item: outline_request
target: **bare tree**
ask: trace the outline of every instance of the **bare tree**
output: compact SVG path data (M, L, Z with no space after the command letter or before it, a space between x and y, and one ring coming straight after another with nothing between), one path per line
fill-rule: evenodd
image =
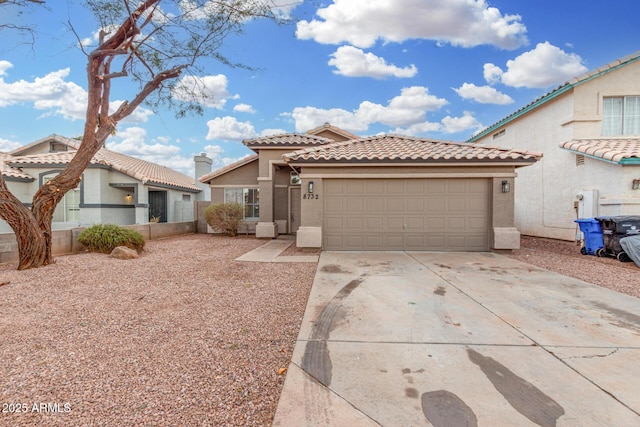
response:
M87 4L99 21L100 27L97 47L90 51L83 50L87 57L87 84L88 98L85 124L81 143L75 155L66 168L52 180L41 186L34 196L31 207L27 207L10 192L0 173L0 217L8 223L15 233L19 250L18 269L39 267L53 262L51 247L51 224L55 207L69 190L77 187L82 173L109 136L115 133L117 124L144 102L154 107L167 103L178 107L178 116L201 108L194 97L191 103L186 95L199 95L197 86L180 84L178 78L188 71L195 73L203 70L198 66L203 59L211 58L233 66L220 51L227 36L241 32L245 24L251 19L262 18L280 20L277 5L270 0L89 0ZM124 102L114 111L109 111L111 87L119 79L133 80L139 83L137 94Z

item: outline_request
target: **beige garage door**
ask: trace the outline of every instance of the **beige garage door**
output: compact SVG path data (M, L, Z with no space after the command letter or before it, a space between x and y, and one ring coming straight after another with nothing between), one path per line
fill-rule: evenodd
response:
M419 250L442 251L484 251L489 249L488 232L490 213L490 181L486 179L324 179L324 208L323 245L325 250Z

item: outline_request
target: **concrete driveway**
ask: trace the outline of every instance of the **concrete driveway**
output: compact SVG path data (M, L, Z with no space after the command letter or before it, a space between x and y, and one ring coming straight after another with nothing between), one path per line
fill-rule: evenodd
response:
M277 426L582 426L640 426L640 300L491 253L323 252L273 424Z

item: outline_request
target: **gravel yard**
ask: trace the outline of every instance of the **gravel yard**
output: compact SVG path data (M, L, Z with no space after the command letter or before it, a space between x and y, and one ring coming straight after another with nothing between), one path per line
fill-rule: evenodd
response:
M83 254L59 257L53 266L21 272L10 270L16 266L0 266L0 283L11 282L0 287L0 330L2 370L0 389L3 412L0 416L0 425L95 426L134 425L229 425L270 426L285 377L279 370L288 366L316 268L315 263L243 263L232 260L265 242L251 238L233 238L193 235L147 243L146 250L138 260L116 260L102 254ZM6 413L17 409L9 404L25 404L26 413Z
M624 263L612 258L601 258L594 256L580 254L580 247L570 242L524 236L521 239L521 249L512 252L511 257L561 274L572 277L636 297L640 297L640 269L632 262Z
M148 243L142 256L138 260L119 261L98 253L58 257L55 265L19 273L12 265L0 267L0 291L0 328L2 371L0 385L3 407L0 425L94 426L129 425L217 425L270 426L285 377L281 370L288 365L316 269L315 263L241 263L233 259L264 243L251 237L230 238L205 235L191 235ZM632 263L580 255L578 246L570 242L523 237L522 247L510 257L638 297L640 293L640 270ZM286 255L306 254L290 247Z

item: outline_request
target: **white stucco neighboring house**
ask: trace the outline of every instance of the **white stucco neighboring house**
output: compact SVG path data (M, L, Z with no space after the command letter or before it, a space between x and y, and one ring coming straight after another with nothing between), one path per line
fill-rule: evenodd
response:
M160 165L102 148L93 158L82 176L80 185L67 193L56 209L53 220L53 230L103 223L109 223L121 225L145 224L152 220L162 222L194 221L194 202L201 190L196 184L194 178ZM52 135L7 153L0 153L0 170L11 192L28 206L38 188L63 170L74 155L80 141L56 135ZM0 219L0 233L11 232L10 226Z
M525 148L544 153L544 158L530 167L519 169L515 182L515 225L522 234L573 241L579 235L574 219L616 215L640 215L640 51L571 80L470 138L468 142L515 148Z

